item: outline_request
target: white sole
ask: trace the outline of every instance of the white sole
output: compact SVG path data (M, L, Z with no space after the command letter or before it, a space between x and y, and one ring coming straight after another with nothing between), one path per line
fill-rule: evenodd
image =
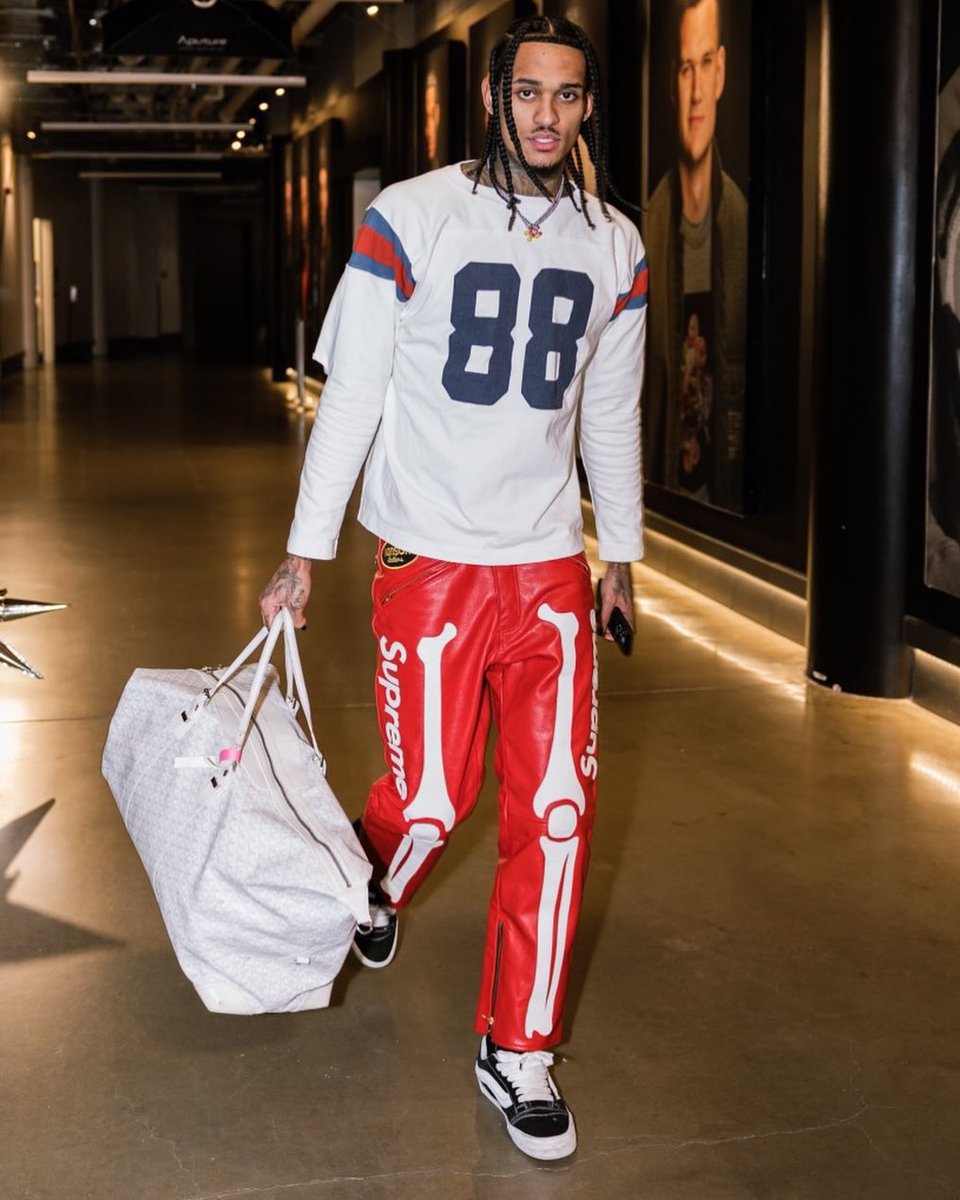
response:
M504 1119L508 1135L516 1147L529 1157L542 1161L553 1161L568 1157L573 1154L577 1147L577 1137L575 1123L571 1112L569 1127L565 1133L551 1138L539 1138L524 1134L511 1125L504 1110L493 1089L493 1085L479 1065L475 1063L475 1071L481 1092L497 1110Z

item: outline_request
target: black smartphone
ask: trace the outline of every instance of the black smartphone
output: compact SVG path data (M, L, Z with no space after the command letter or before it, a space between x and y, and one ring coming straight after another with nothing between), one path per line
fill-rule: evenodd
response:
M633 632L628 621L619 607L615 607L612 612L607 626L616 644L625 656L630 655L632 648ZM603 635L605 631L599 620L599 615L601 607L600 581L598 581L596 591L596 604L598 617L597 626L598 635Z

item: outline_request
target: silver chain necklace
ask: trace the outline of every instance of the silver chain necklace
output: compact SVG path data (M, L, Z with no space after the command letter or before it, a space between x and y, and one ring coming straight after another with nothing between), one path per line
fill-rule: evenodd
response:
M535 221L530 221L520 209L518 198L514 196L513 198L501 188L498 182L491 171L491 177L495 191L515 213L519 216L525 227L523 233L528 243L542 236L542 226L557 208L563 196L566 184L566 179L562 178L557 193L544 213Z

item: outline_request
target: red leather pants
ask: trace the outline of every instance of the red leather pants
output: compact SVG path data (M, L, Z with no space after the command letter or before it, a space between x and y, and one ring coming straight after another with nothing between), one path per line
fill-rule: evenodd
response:
M441 562L381 545L373 588L373 629L378 642L377 709L388 771L371 788L362 824L383 891L398 908L407 903L437 861L453 828L473 810L482 783L491 704L499 733L494 761L499 782L499 857L490 905L476 1027L502 1046L518 1050L546 1048L561 1040L563 1003L587 865L596 794L597 754L596 651L590 571L583 555L540 563L489 567Z

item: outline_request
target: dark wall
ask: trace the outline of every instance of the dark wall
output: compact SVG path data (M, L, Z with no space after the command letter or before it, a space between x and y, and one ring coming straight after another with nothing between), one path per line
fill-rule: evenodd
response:
M263 200L247 198L184 196L181 213L181 242L183 302L183 336L185 349L201 357L225 357L245 361L263 361L266 351L266 270L264 210Z

